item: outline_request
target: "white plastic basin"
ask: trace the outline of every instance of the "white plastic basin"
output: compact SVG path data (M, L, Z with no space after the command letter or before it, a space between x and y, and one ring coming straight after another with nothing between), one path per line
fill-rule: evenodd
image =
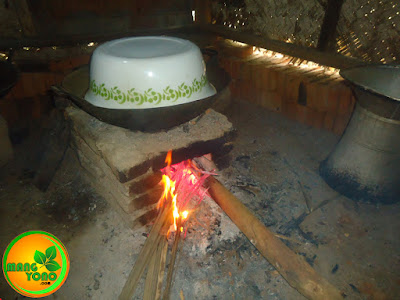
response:
M207 81L205 65L200 49L192 42L179 38L159 36L150 36L148 37L133 37L120 39L107 42L99 46L92 55L90 66L90 84L89 89L85 96L85 100L97 107L116 109L146 109L171 106L196 101L207 98L216 94L216 89Z

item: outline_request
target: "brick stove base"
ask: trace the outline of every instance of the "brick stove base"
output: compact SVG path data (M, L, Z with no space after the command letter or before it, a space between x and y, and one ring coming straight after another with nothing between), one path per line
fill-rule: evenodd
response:
M71 106L66 108L66 117L72 123L71 142L71 147L76 151L81 165L90 183L99 194L103 196L131 228L140 227L150 222L156 215L156 204L162 192L162 187L158 184L161 178L160 169L165 166L164 160L168 150L173 150L172 164L212 152L214 157L224 157L232 148L231 140L234 135L234 128L225 116L211 109L202 115L186 123L167 131L152 133L135 132L104 123L75 107Z

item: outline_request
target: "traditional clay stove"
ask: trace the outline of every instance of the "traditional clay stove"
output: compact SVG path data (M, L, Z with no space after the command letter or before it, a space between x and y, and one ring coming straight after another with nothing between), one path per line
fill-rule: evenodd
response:
M169 150L173 151L173 164L210 153L215 157L222 157L231 151L230 140L234 131L232 125L225 116L211 109L205 110L216 101L225 89L229 80L219 68L216 57L208 61L206 74L199 49L193 43L178 39L154 38L117 40L126 44L128 48L121 52L108 49L110 45L114 47L114 42L104 44L107 55L114 52L118 58L122 52L129 52L120 66L132 63L136 72L153 75L144 80L152 83L153 77L162 74L165 70L158 70L158 62L169 63L170 58L175 64L179 55L184 55L184 62L189 58L200 59L194 71L195 76L204 78L204 87L190 90L189 95L184 92L185 82L175 95L178 99L171 99L164 95L158 96L156 106L153 97L144 103L136 102L135 98L119 100L118 96L142 88L136 84L140 77L130 81L137 85L133 88L127 87L119 88L114 97L108 97L110 92L104 88L104 96L102 87L93 88L92 80L89 85L89 68L83 67L66 76L61 87L54 88L58 104L64 106L66 118L71 122L71 147L75 150L92 186L118 211L131 228L149 223L157 214L156 204L160 198L163 188L159 183L162 176L160 170L165 167L164 160ZM163 55L153 58L154 52L145 53L132 51L132 40L135 47L152 43L167 44L168 51L177 51L169 56ZM178 71L179 80L186 80L184 75L192 70ZM98 77L105 72L94 72ZM112 75L99 81L106 81ZM110 69L115 69L115 65L111 64ZM125 68L128 74L131 68ZM110 86L117 84L111 81ZM84 99L89 96L90 102ZM192 83L197 81L189 78ZM190 89L189 82L185 85ZM172 69L168 74L174 74Z
M156 206L163 190L162 186L158 184L162 175L160 171L165 165L164 161L168 151L173 148L173 164L189 159L211 153L218 159L228 154L232 146L230 142L234 131L232 125L225 116L210 109L202 115L184 124L164 132L152 133L135 132L101 122L78 108L71 106L66 108L66 116L72 122L71 131L72 141L71 146L75 151L91 185L116 209L131 228L141 226L151 221L157 214Z

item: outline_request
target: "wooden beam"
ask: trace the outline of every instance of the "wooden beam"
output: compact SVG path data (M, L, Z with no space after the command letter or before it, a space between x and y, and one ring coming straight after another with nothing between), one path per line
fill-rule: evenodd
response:
M50 38L42 36L30 37L25 37L21 39L15 38L4 38L0 39L0 50L17 49L24 47L40 47L63 46L70 46L80 44L86 44L90 42L103 42L115 39L132 36L159 35L172 35L183 34L202 33L196 26L183 26L182 27L178 27L166 29L148 29L132 30L127 32L115 33L107 33L84 35L65 36Z
M195 8L194 6L195 14L195 23L198 24L203 24L203 25L212 23L211 22L211 5L209 0L195 0Z
M334 49L336 42L337 25L339 20L341 10L344 0L328 0L327 6L325 12L325 14L319 37L317 49L324 51L334 51Z
M206 179L206 185L211 196L249 240L286 280L295 289L308 299L318 300L322 299L339 300L343 298L339 290L328 282L326 279L321 276L306 262L304 258L296 254L281 241L260 221L231 193L217 180L212 175Z
M345 56L335 53L322 52L314 48L297 45L276 40L272 40L249 32L245 32L228 28L220 25L200 25L201 29L214 33L228 39L230 39L269 50L278 52L298 58L315 62L322 65L334 67L339 69L352 67L364 64L366 63L358 59Z
M23 34L28 37L36 36L37 34L32 14L28 3L27 0L11 0L10 3L15 11L18 17L18 18Z

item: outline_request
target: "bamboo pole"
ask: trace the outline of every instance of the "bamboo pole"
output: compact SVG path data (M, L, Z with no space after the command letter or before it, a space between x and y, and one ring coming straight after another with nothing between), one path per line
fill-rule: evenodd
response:
M157 247L155 252L151 257L147 272L144 290L143 300L154 300L155 298L158 280L158 275L159 271L158 268L161 260L163 244L162 243L162 239L160 239L159 243L155 246Z
M146 300L157 300L161 298L161 292L163 283L167 252L168 248L167 233L167 227L169 226L164 226L163 228L165 232L162 231L159 233L165 237L162 237L157 245L157 249L150 261L146 277L143 299Z
M214 200L225 212L230 218L267 260L273 265L292 287L297 290L308 299L329 300L343 299L338 289L337 289L315 271L305 260L290 249L281 241L261 222L231 193L217 180L211 176L206 180L206 184L209 188L209 193Z
M159 271L158 276L157 285L155 297L154 299L158 300L161 299L161 295L162 291L164 277L166 262L167 253L168 249L168 241L165 239L163 239L163 245L161 259L159 267Z
M119 297L119 300L131 300L132 298L138 283L146 267L150 261L151 257L156 249L155 245L159 245L160 240L165 237L161 234L160 235L161 230L165 223L171 215L170 205L168 204L158 216L143 247L137 258L135 265L131 271Z
M179 242L180 238L180 233L181 233L180 229L181 223L179 219L178 222L174 243L171 252L171 257L167 275L166 287L165 288L163 296L163 300L169 300L170 298L170 290L172 285L172 281L174 268L177 252Z

